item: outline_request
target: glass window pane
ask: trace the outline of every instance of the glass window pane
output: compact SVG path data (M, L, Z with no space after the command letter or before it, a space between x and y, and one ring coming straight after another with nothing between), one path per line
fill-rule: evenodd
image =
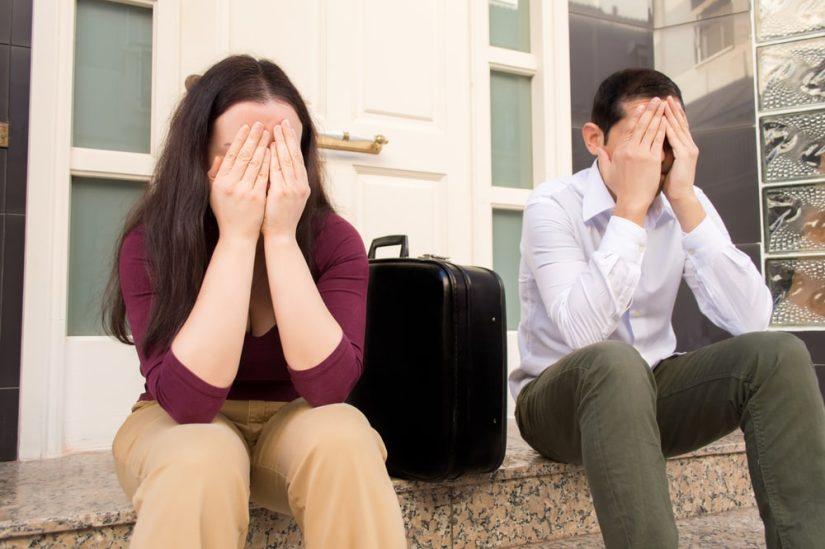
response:
M522 226L522 211L493 210L493 262L494 270L502 277L505 287L507 326L507 330L517 330L520 318L520 308L518 276L520 257L520 245Z
M773 253L780 252L825 252L825 184L820 184L767 188L764 192L765 235L766 251Z
M74 177L72 181L70 233L68 297L68 336L103 334L101 323L101 299L111 268L117 239L128 211L143 193L146 183L138 182Z
M786 259L768 260L765 265L768 282L774 301L774 307L771 324L775 326L825 326L825 256L806 259Z
M490 45L526 52L530 52L530 27L529 0L489 0Z
M822 15L822 3L815 0L757 0L755 4L755 20L757 37L759 41L793 36L825 29L825 19Z
M495 186L530 189L533 185L531 105L531 77L491 71L491 119L492 183Z
M103 0L78 0L76 17L73 113L73 146L78 147L148 153L150 149L151 90L152 73L152 9Z
M825 109L797 113L764 117L760 119L763 174L765 182L786 181L825 177Z

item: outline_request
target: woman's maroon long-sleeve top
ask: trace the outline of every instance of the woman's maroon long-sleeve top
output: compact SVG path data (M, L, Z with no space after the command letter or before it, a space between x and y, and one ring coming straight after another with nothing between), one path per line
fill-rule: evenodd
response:
M315 238L314 256L317 272L317 288L325 304L343 330L342 340L328 357L312 368L298 371L290 368L284 356L277 326L258 338L246 333L236 377L230 387L218 387L206 382L191 371L175 356L170 347L154 349L148 356L143 352L142 343L155 295L150 281L149 264L145 252L143 226L138 226L125 237L120 256L119 271L128 322L137 348L141 372L145 379L145 391L138 400L156 400L178 423L207 423L212 421L226 399L289 401L302 396L311 405L316 406L345 401L361 374L365 323L368 276L368 264L363 243L357 231L344 219L334 214L328 214Z

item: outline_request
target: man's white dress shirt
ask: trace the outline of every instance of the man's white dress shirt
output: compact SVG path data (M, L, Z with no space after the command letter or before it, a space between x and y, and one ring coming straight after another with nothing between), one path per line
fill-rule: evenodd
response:
M611 216L616 205L595 164L573 175L546 182L533 191L524 209L519 285L522 312L518 335L522 364L510 374L510 389L514 399L527 383L572 351L605 340L619 340L634 346L652 368L675 352L676 338L670 320L682 276L692 290L703 313L715 324L734 335L767 328L772 310L771 294L750 258L735 247L718 213L700 188L695 191L707 215L692 232L685 234L663 193L657 196L646 216L644 228L624 218Z

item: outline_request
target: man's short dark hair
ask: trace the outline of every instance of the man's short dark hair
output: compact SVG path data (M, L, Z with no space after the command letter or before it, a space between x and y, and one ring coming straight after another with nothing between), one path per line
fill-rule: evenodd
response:
M613 73L600 84L594 98L591 116L591 122L595 123L605 133L605 140L612 126L625 116L622 106L622 102L633 99L658 97L663 98L669 95L676 97L682 102L681 92L678 86L666 75L656 70L643 68L629 68Z

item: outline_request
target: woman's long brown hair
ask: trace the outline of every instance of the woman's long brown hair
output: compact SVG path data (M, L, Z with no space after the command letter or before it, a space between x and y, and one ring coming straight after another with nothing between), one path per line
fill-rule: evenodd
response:
M315 128L304 100L282 69L271 62L243 55L228 57L213 66L192 83L172 117L165 144L147 191L129 215L118 241L112 269L104 300L103 319L105 331L123 343L133 344L128 330L125 307L120 285L119 268L120 252L124 237L137 226L143 224L145 249L155 296L146 333L140 347L148 353L156 347L169 345L192 310L218 237L218 225L209 205L210 187L206 171L211 162L207 157L209 140L215 119L235 104L243 101L264 102L275 100L286 102L295 110L303 128L301 145L311 193L297 228L297 241L308 264L314 273L313 238L320 220L332 209L324 191Z

